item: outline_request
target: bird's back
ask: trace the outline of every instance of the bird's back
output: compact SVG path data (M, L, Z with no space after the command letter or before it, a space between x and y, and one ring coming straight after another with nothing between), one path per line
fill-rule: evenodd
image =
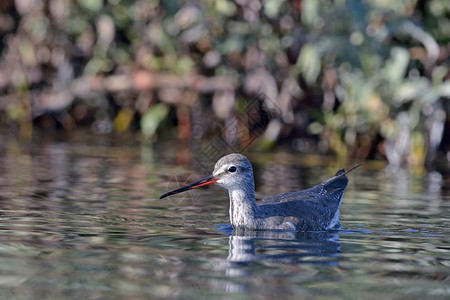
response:
M276 218L281 216L290 222L294 221L296 229L301 230L324 230L333 227L339 227L339 213L338 209L341 203L343 195L348 183L348 178L344 175L347 173L344 169L340 169L335 176L320 184L311 188L304 190L295 192L285 193L266 198L259 202L259 209L262 213L263 217L270 220L270 217Z

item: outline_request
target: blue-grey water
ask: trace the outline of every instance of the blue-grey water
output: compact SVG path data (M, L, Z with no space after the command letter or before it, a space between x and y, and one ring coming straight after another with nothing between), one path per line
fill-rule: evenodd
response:
M406 170L392 169L379 162L368 162L349 175L350 182L341 207L342 230L333 232L251 232L244 235L234 234L228 230L228 200L226 191L218 187L199 189L162 200L157 197L168 190L206 175L206 171L192 163L193 154L186 145L173 144L169 147L113 145L109 142L53 142L23 143L5 140L0 147L0 294L2 299L133 299L156 298L235 299L439 299L450 298L450 199L449 178L435 171L421 174L412 174ZM278 193L310 187L327 179L343 166L330 159L277 152L272 154L246 153L254 164L258 199Z

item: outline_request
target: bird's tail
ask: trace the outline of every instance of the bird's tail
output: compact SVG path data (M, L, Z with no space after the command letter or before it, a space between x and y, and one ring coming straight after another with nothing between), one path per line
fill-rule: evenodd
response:
M335 176L329 179L322 183L323 190L325 190L328 197L325 197L326 201L330 203L330 208L334 206L333 210L337 210L341 203L342 199L344 193L348 183L348 179L346 175L347 174L360 166L362 164L359 164L346 171L346 170L342 169L338 170Z
M360 164L358 164L354 166L353 167L346 171L345 169L339 169L335 176L329 179L322 183L325 186L329 184L331 184L339 179L343 177L347 177L345 175L349 173L354 170L360 166L362 165Z

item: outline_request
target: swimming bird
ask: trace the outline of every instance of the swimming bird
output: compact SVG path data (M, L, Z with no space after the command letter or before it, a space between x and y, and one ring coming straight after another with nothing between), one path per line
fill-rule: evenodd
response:
M279 194L262 200L257 203L255 199L255 186L252 165L244 155L235 153L224 156L218 160L211 175L193 183L166 193L160 196L160 199L189 190L212 184L216 184L228 190L230 201L229 213L231 224L233 228L277 230L320 231L324 230L337 229L341 227L339 219L340 214L339 209L343 195L348 183L347 173L358 167L358 165L347 171L340 169L335 176L318 185L308 189L294 192Z

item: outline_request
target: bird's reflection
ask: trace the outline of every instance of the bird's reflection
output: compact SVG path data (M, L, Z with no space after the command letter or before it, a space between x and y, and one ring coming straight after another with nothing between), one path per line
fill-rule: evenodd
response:
M262 231L234 230L229 238L229 253L227 261L231 263L249 263L253 261L266 261L288 263L317 263L331 265L337 265L337 257L340 250L339 235L338 231L322 232L306 232L284 231Z
M309 276L313 277L318 270L311 265L318 264L326 265L333 267L338 265L340 249L339 236L339 231L309 232L281 231L250 231L244 229L229 231L229 253L226 260L220 260L215 264L216 270L223 272L226 278L215 282L215 287L228 292L245 292L247 289L247 282L235 279L242 278L253 278L258 267L253 267L254 265L263 264L283 263L298 266L297 270L304 276Z

